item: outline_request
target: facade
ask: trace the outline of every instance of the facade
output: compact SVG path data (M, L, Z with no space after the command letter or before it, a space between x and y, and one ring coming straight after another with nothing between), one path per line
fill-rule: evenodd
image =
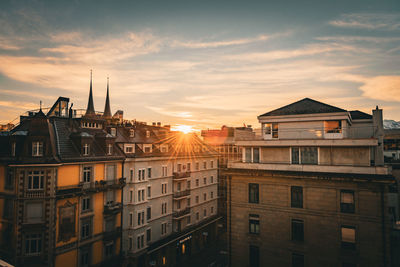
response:
M108 118L94 111L92 95L91 87L87 111L73 110L68 98L60 97L53 106L44 113L42 109L29 112L21 117L19 124L10 131L2 132L0 138L0 207L1 221L0 234L2 259L16 266L95 266L106 265L120 261L121 233L122 189L125 183L122 170L124 154L115 143L115 138L104 130Z
M384 132L384 151L385 161L391 163L400 163L400 129L385 129Z
M382 109L374 109L371 115L358 111L348 111L307 98L258 116L262 128L262 140L240 141L236 144L243 147L242 162L228 163L228 168L222 172L228 178L228 223L230 266L390 266L391 257L390 244L391 232L396 221L389 202L395 183L390 169L383 164L383 138Z
M126 156L124 167L124 174L127 179L127 183L123 195L123 249L127 266L174 266L188 260L189 256L203 249L209 241L215 240L218 204L217 203L218 180L217 171L217 156L194 135L171 132L168 126L161 126L161 124L148 125L135 121L122 124L109 125L108 132L116 137L116 142Z

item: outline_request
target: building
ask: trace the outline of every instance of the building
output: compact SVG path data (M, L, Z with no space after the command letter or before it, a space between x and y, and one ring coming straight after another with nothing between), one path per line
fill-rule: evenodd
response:
M0 241L0 253L3 259L17 266L94 266L107 265L120 262L122 204L121 206L122 189L125 184L123 169L124 154L115 143L115 138L106 132L108 96L104 115L94 111L91 83L87 110L73 110L68 98L60 97L50 109L31 111L21 116L19 124L9 131L0 133Z
M111 135L116 137L116 143L125 154L124 175L127 179L127 184L124 189L123 206L123 248L127 266L177 266L189 260L190 256L204 249L216 240L216 227L218 219L217 190L218 192L217 154L207 146L195 134L184 134L177 132L171 132L169 126L163 126L159 123L147 124L135 121L126 121L121 124L109 124L108 131Z
M258 116L262 129L262 140L238 141L237 145L243 147L242 162L228 163L228 168L222 172L228 177L228 226L230 262L232 266L389 266L391 261L390 238L393 225L395 221L388 199L395 181L388 167L384 166L383 155L383 137L382 110L377 108L372 111L372 115L357 111L349 111L306 98L302 100Z
M400 129L385 129L384 132L384 150L385 162L392 163L400 163Z

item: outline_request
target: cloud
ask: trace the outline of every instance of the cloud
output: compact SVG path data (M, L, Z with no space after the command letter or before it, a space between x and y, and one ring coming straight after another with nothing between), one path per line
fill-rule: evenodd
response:
M364 84L359 89L363 91L363 95L369 98L382 100L389 101L395 101L400 102L400 76L378 76L370 78L366 78Z
M354 13L352 14L344 14L338 19L330 21L329 24L336 27L347 28L356 28L370 30L388 30L386 31L399 30L400 28L400 14L370 13Z
M214 48L227 46L240 45L263 41L270 39L270 37L266 35L260 35L254 38L247 38L237 39L225 41L205 42L183 41L176 41L172 42L172 46L178 47L193 48Z

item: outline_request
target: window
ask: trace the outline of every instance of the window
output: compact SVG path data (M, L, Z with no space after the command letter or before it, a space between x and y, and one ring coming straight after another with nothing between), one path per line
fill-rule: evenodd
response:
M124 146L125 150L125 153L134 153L134 145L126 145Z
M199 220L199 212L196 212L196 220Z
M82 220L81 225L81 239L86 239L90 237L91 235L91 224L92 224L90 219L85 219L87 220Z
M89 155L90 151L90 147L89 144L85 143L83 147L83 155L85 156Z
M25 237L25 254L28 255L37 255L41 253L42 249L42 235L37 233L35 234L27 234Z
M86 212L90 210L91 208L91 204L90 197L84 197L82 200L82 212Z
M259 203L259 184L249 183L248 188L249 186L249 203Z
M150 167L148 167L148 178L151 178L152 176L152 168Z
M292 267L304 267L304 255L296 253L292 253Z
M181 184L179 181L177 184L177 190L178 192L181 191Z
M130 196L129 194L130 203L133 203L133 190L130 190Z
M133 224L133 213L130 213L129 216L129 224L132 228Z
M130 129L129 134L130 137L135 137L135 130L134 129Z
M341 229L341 240L342 248L351 249L355 249L356 235L355 230L356 232L355 227L351 226L342 226Z
M200 203L199 202L199 196L196 196L196 204Z
M134 170L132 169L130 169L130 179L131 183L133 180Z
M168 145L167 144L164 144L160 145L160 151L163 153L167 153L168 151Z
M212 175L210 178L210 183L212 184L214 181L214 177Z
M177 201L177 209L179 210L181 207L181 201Z
M249 248L249 266L254 267L258 267L260 266L259 259L259 248L258 246L250 245Z
M140 181L145 179L145 169L139 169L138 172L138 180Z
M207 195L205 192L203 195L203 200L206 201Z
M162 166L162 177L166 177L168 175L167 172L167 166Z
M147 189L147 197L150 198L151 196L151 186L148 186Z
M167 183L163 183L162 186L162 194L166 194L167 192Z
M150 131L148 129L146 132L146 138L149 138L150 136Z
M203 169L207 169L207 162L205 160L203 163Z
M187 163L187 171L190 172L191 170L191 163Z
M137 214L137 225L141 225L144 224L144 211L139 211Z
M149 221L151 218L151 207L147 207L147 213L146 211L147 216L146 220Z
M191 222L191 216L188 216L187 219L187 224L190 224Z
M114 243L112 242L108 242L110 243L105 244L105 258L111 258L113 256L114 252Z
M12 168L7 168L7 170L5 182L5 189L8 189L13 190L14 188L14 169Z
M137 236L137 249L142 249L144 246L144 235L141 235Z
M90 265L90 257L89 250L87 249L81 249L80 254L80 264L79 266L83 267L84 265L85 267Z
M291 207L298 208L303 208L303 188L299 186L292 186L291 189Z
M245 150L245 162L250 163L251 161L251 155L252 151L251 153L251 148L246 147Z
M147 229L146 232L146 241L147 243L151 241L151 229Z
M214 212L214 207L212 206L210 210L210 213L213 214Z
M254 214L250 214L249 217L249 233L254 234L259 234L259 215Z
M210 198L213 199L213 191L211 191L210 194Z
M187 185L186 188L189 189L191 188L191 181L187 181Z
M83 182L86 183L91 182L92 172L92 167L90 166L84 166L83 169Z
M182 165L181 164L177 164L177 172L181 172L182 170Z
M318 164L318 148L316 147L302 147L301 150L301 164Z
M253 161L251 162L255 163L259 163L260 159L259 161L259 148L252 148L253 152Z
M291 224L292 237L292 241L304 241L304 223L302 220L292 219Z
M199 170L199 162L196 162L196 170Z
M44 188L44 171L29 171L28 174L28 190L40 190Z
M198 188L199 184L199 179L196 179L196 185Z
M203 211L203 216L206 217L207 215L207 210L205 208Z
M116 136L116 128L111 128L110 130L110 134L113 136Z
M143 189L139 189L138 192L138 202L141 202L145 200L145 190Z
M191 199L189 197L187 200L187 207L190 207L191 203Z
M12 219L13 217L13 209L14 203L12 199L6 198L5 197L4 201L3 218L6 219ZM28 208L27 206L27 210L31 210ZM42 219L41 217L40 219Z
M276 123L267 123L265 124L264 125L264 136L267 138L278 138L278 124Z
M165 202L163 203L162 204L162 214L166 214L167 212L167 203Z
M43 142L39 141L34 141L36 142L32 142L32 156L36 157L37 156L43 156Z
M25 209L26 213L26 222L29 223L35 223L42 222L43 220L43 203L39 202L33 202L31 203L26 203Z
M325 133L341 133L342 131L342 122L340 121L325 121L324 124Z
M14 142L12 142L11 147L11 156L14 157L16 156L16 143Z
M206 185L207 183L207 178L205 176L203 179L203 184Z
M210 168L214 168L214 161L210 161Z
M354 190L341 190L340 195L340 204L341 212L344 213L354 213L355 211Z
M151 153L152 151L152 145L150 144L145 144L144 143L143 148L144 153Z
M291 164L300 164L299 152L299 148L297 147L292 147L291 150Z
M112 150L113 152L112 147L113 149L112 145L113 144L107 144L107 155L112 155Z
M162 223L161 226L161 235L165 235L167 232L167 223Z
M129 250L132 250L133 248L133 238L131 237L129 237Z

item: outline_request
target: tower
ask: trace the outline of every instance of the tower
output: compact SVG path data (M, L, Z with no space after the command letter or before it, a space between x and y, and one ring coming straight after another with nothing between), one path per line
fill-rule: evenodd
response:
M92 91L92 71L91 69L90 84L90 89L88 102L87 109L85 114L86 116L89 115L95 115L95 111L94 107Z
M112 117L111 112L110 106L109 93L109 79L107 76L107 88L106 99L104 111L103 116L104 118L109 119Z

